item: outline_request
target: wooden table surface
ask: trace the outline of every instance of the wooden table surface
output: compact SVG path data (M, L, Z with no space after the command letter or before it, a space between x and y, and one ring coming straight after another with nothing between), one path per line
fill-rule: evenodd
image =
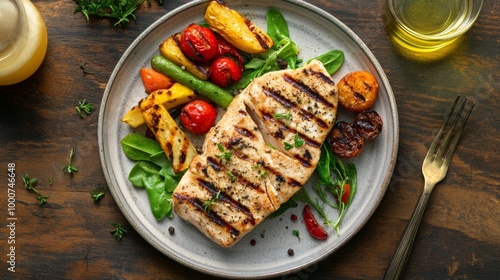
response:
M122 28L114 27L111 21L94 19L87 23L82 14L73 14L76 4L69 0L33 0L47 24L49 39L48 53L40 69L29 79L16 85L0 87L0 183L4 190L0 196L1 221L0 242L1 254L0 279L116 279L156 278L161 279L217 279L184 266L161 254L134 231L118 207L109 191L97 204L92 201L89 193L96 188L107 188L99 157L97 139L98 112L80 119L74 108L84 97L98 109L107 82L115 66L126 49L139 34L162 15L188 1L166 0L163 6L152 0L150 6L144 5L136 12L137 20ZM384 29L382 17L383 1L335 1L315 0L309 1L335 16L361 37L383 67L393 88L399 112L400 132L399 152L392 180L378 209L360 232L341 249L311 268L275 279L382 279L423 188L421 164L428 148L443 119L443 115L458 93L476 100L476 105L452 162L446 179L434 190L423 219L405 275L407 279L497 279L500 274L500 141L498 108L500 103L500 50L499 1L485 1L483 11L473 28L455 44L447 55L431 61L406 53L391 43ZM10 162L15 164L16 183L15 226L15 273L9 271L10 231L8 217L7 169ZM38 180L38 191L49 197L47 204L39 205L34 194L23 188L22 176L25 172ZM122 224L129 234L119 243L112 235L110 221ZM71 147L77 151L72 164L80 169L73 177L61 170L67 163ZM80 66L85 64L90 74L84 75Z

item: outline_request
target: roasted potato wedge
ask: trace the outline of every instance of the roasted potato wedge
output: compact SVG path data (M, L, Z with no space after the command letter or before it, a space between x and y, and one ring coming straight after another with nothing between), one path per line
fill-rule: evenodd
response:
M231 9L226 6L215 1L211 1L206 9L205 18L210 28L222 36L227 41L237 48L245 52L252 54L260 53L264 52L273 46L274 43L270 36L249 20L236 11Z
M168 110L194 99L196 95L194 91L176 82L173 86L168 89L164 90L158 90L151 93L151 94L139 101L139 104L135 106L124 115L121 120L126 123L131 127L135 128L145 123L145 121L142 114L143 108L148 108L153 106L156 104L161 104Z
M179 46L180 38L182 33L178 33L171 36L164 41L160 44L159 49L161 55L183 68L198 78L203 80L207 80L209 76L210 72L210 67L194 63L193 61L186 57Z
M187 169L192 159L197 153L196 149L192 143L170 115L165 107L159 104L156 104L151 107L147 108L141 106L141 109L145 109L142 113L145 120L149 128L154 134L172 165L173 170L177 173Z

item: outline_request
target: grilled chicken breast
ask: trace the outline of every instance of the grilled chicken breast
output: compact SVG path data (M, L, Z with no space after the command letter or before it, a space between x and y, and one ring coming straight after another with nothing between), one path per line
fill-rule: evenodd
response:
M266 74L256 79L240 94L236 96L219 122L206 135L202 154L195 156L185 174L173 194L174 210L179 216L191 223L212 240L224 247L230 247L289 199L307 182L316 167L320 154L320 147L334 123L337 109L338 94L336 86L320 62L314 61L303 67L295 70L284 70Z

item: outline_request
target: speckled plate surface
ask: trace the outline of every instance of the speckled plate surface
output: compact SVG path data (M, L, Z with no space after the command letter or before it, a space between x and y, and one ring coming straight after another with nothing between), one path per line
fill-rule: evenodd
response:
M280 9L288 22L291 36L300 48L300 57L305 60L333 49L342 50L345 54L345 63L333 77L336 82L348 72L363 69L373 72L379 82L379 97L374 108L383 118L384 130L376 140L368 142L362 155L354 161L358 169L359 190L342 223L340 237L332 229L328 229L330 236L326 241L316 241L309 236L301 218L302 207L291 209L280 217L267 219L231 248L225 249L206 238L195 228L178 217L156 221L151 213L147 196L144 190L136 188L126 179L133 164L123 153L119 142L126 134L135 131L119 120L123 115L145 95L139 74L140 67L150 67L150 60L158 51L157 46L170 35L179 31L192 22L202 22L207 1L193 1L168 13L144 31L126 51L113 72L105 91L100 110L98 130L99 149L103 170L110 189L118 205L131 224L150 244L169 257L196 270L209 274L230 278L262 278L282 275L305 268L333 253L355 235L371 216L382 199L391 177L396 158L399 134L397 109L392 91L385 75L378 62L362 41L347 27L330 14L303 1L265 0L254 0L249 4L244 1L227 1L228 6L238 11L266 30L265 13L270 6ZM340 112L338 119L352 120L352 115ZM302 233L300 242L291 232L296 228ZM327 209L333 218L338 217L335 209ZM175 236L168 233L169 225L175 227ZM289 216L294 213L300 218L293 223ZM288 249L294 249L294 257L287 254ZM255 246L249 244L252 239L256 240Z

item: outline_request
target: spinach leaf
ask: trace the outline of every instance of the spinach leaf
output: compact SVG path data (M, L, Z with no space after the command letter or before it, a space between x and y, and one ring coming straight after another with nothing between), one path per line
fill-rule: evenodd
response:
M159 220L168 215L172 215L171 211L172 207L172 202L171 200L172 194L167 192L165 188L165 184L163 179L159 175L153 174L149 174L149 176L143 177L143 181L148 197L150 203L150 207L155 218Z
M145 161L139 161L134 164L134 165L129 173L128 178L129 180L134 186L139 187L144 187L143 181L142 179L147 176L155 174L158 174L160 170L160 167L152 163Z
M148 138L144 136L134 133L130 133L123 138L120 142L123 150L126 156L130 159L136 161L142 160L149 161L151 155L156 154L162 151L160 144L154 140Z
M324 66L329 74L332 75L343 65L344 59L344 54L342 51L338 50L332 50L328 52L327 52L316 57L308 60L306 64L313 60L314 59L319 60Z

